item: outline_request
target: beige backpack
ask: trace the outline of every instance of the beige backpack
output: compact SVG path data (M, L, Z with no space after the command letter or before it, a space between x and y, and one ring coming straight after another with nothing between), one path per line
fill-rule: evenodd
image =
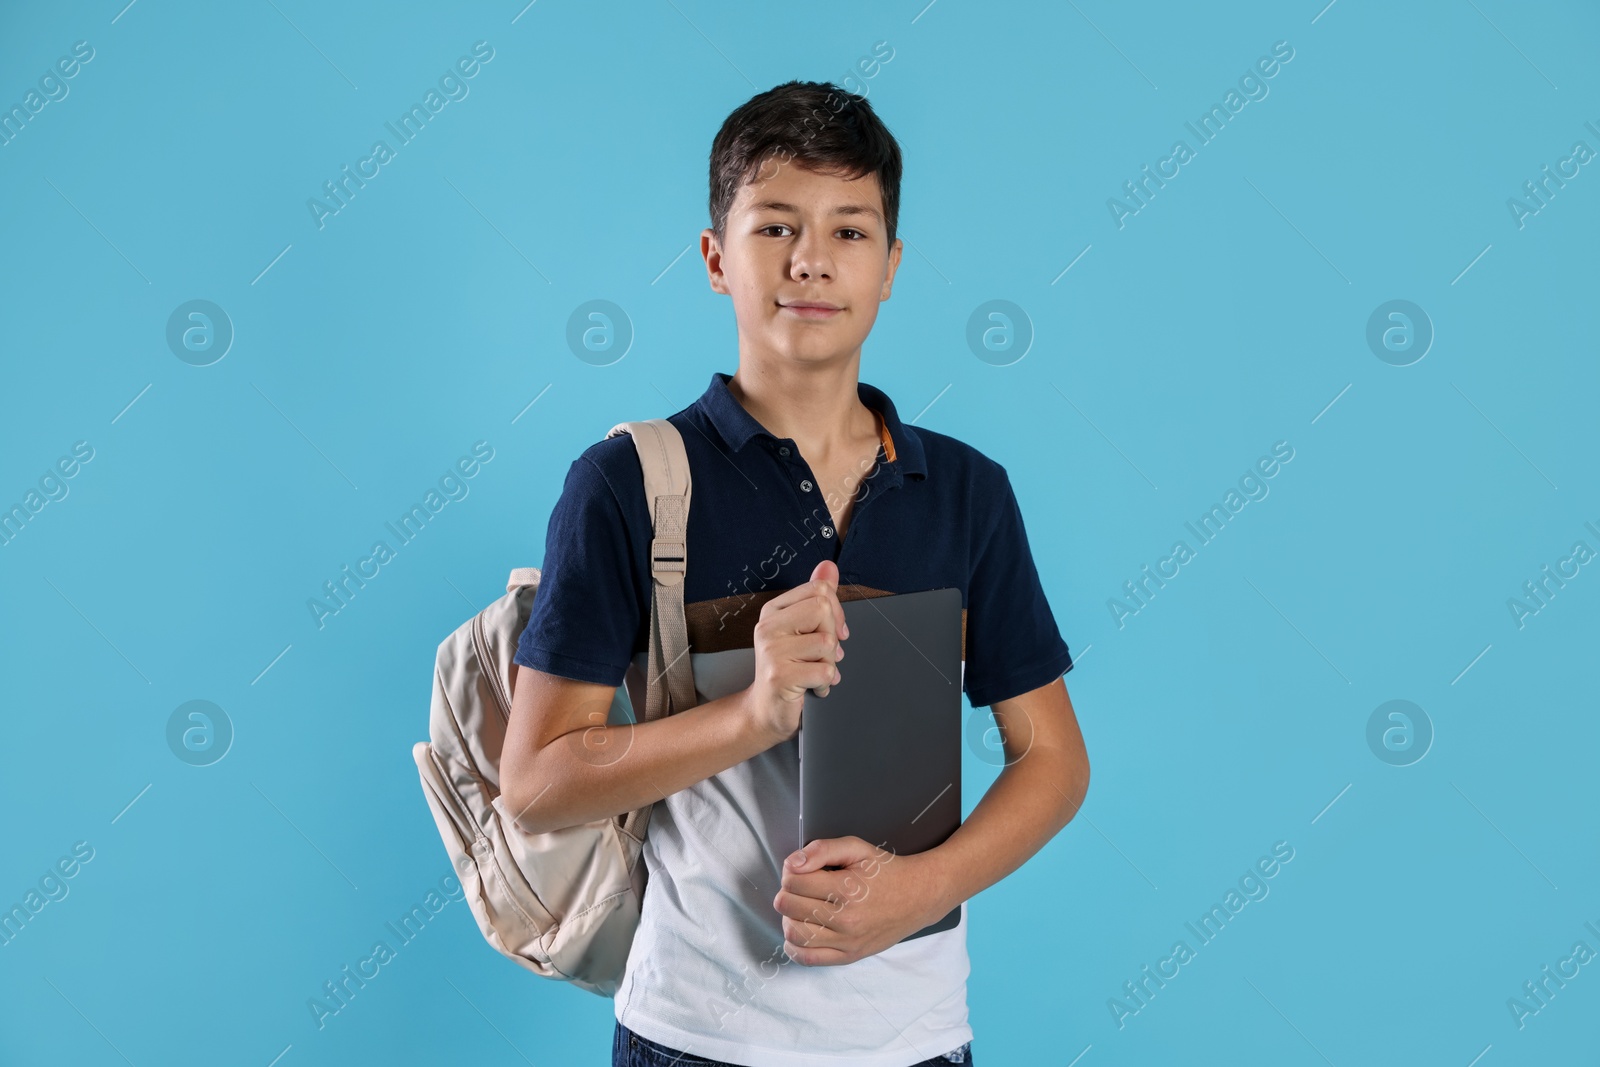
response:
M648 874L640 856L653 805L549 833L524 832L502 801L498 772L516 671L513 657L539 587L540 569L527 566L511 570L506 594L455 630L437 648L428 740L412 747L426 798L481 932L496 950L537 975L571 982L601 996L615 995L639 919ZM652 516L651 568L654 575L647 675L630 663L627 685L633 709L644 695L644 722L696 705L683 604L690 478L682 437L666 419L617 424L606 436L630 433L639 455Z

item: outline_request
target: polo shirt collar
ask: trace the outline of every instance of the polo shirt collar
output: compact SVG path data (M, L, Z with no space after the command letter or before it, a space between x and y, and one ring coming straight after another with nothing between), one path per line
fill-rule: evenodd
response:
M708 388L696 404L732 451L738 452L756 435L777 439L749 413L732 394L727 384L733 375L723 372L714 372ZM865 405L879 412L894 443L896 456L893 464L903 475L925 478L927 474L924 449L914 431L901 422L892 401L882 390L858 380L858 396Z

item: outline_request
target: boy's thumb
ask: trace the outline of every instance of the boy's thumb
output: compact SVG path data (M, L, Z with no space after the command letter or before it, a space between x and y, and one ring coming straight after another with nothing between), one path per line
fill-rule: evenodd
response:
M814 843L809 846L790 855L786 862L790 870L796 873L806 873L824 866L822 859L822 850Z
M829 865L844 866L854 861L860 851L855 840L848 838L816 839L790 855L786 861L790 870L799 873L819 870Z
M837 585L839 578L839 571L836 563L831 560L824 559L817 564L812 573L811 580L821 580L830 581Z

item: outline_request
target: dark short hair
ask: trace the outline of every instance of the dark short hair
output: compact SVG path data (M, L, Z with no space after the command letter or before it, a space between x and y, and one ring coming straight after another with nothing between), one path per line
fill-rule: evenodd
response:
M727 215L740 187L757 177L769 160L792 161L817 171L838 173L851 180L876 172L881 189L888 242L891 248L896 237L902 161L899 145L864 96L848 92L832 83L791 80L750 98L727 117L714 139L710 159L710 224L719 241L724 239Z

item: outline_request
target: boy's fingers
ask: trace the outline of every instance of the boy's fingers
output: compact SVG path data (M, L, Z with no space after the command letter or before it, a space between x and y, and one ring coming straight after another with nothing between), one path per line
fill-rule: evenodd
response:
M814 577L812 579L785 591L772 598L767 604L773 611L781 611L820 594L828 595L837 601L837 584Z
M832 639L839 635L842 618L835 591L828 587L815 581L796 587L770 603L779 605L776 610L781 620L783 632L791 634L806 634L824 632Z
M835 565L835 576L831 589L834 610L836 618L836 631L841 638L848 638L849 630L842 604L838 594L839 588L838 572Z
M804 690L809 690L819 697L826 697L838 672L834 650L839 647L837 636L833 629L834 618L823 597L815 597L810 600L786 609L782 624L787 634L781 639L782 654L792 663L809 665L826 665L823 676L819 679L800 682Z
M776 638L769 646L773 655L781 662L804 665L808 670L790 683L797 687L795 695L806 689L814 689L819 696L825 696L838 671L837 662L830 650L836 646L818 631L806 633L790 634Z
M773 612L783 612L812 598L819 598L825 602L831 616L828 621L831 625L818 625L815 620L807 618L803 624L797 620L785 620L794 627L788 632L804 633L826 628L831 636L848 637L848 629L838 596L839 576L837 564L830 560L822 560L814 567L810 580L777 595L767 605Z
M845 936L822 924L806 919L798 919L785 915L780 922L786 941L799 948L809 949L828 948L839 950L848 942Z
M838 597L838 589L841 576L837 564L830 560L822 560L812 572L812 581L821 580L827 583L828 593L832 599L835 618L834 632L844 638L848 638L848 629L843 610Z
M814 569L810 580L779 594L764 606L762 614L770 629L775 629L774 642L784 647L780 654L793 663L828 664L824 680L804 687L819 697L827 697L837 671L835 666L842 652L841 640L848 635L837 593L838 564L824 559ZM812 640L796 643L793 637L812 637ZM823 640L819 645L814 635L820 635Z
M831 616L830 636L847 636L842 606L838 597L838 589L841 576L836 562L826 559L819 562L812 572L811 581L819 586L819 591L827 603Z

